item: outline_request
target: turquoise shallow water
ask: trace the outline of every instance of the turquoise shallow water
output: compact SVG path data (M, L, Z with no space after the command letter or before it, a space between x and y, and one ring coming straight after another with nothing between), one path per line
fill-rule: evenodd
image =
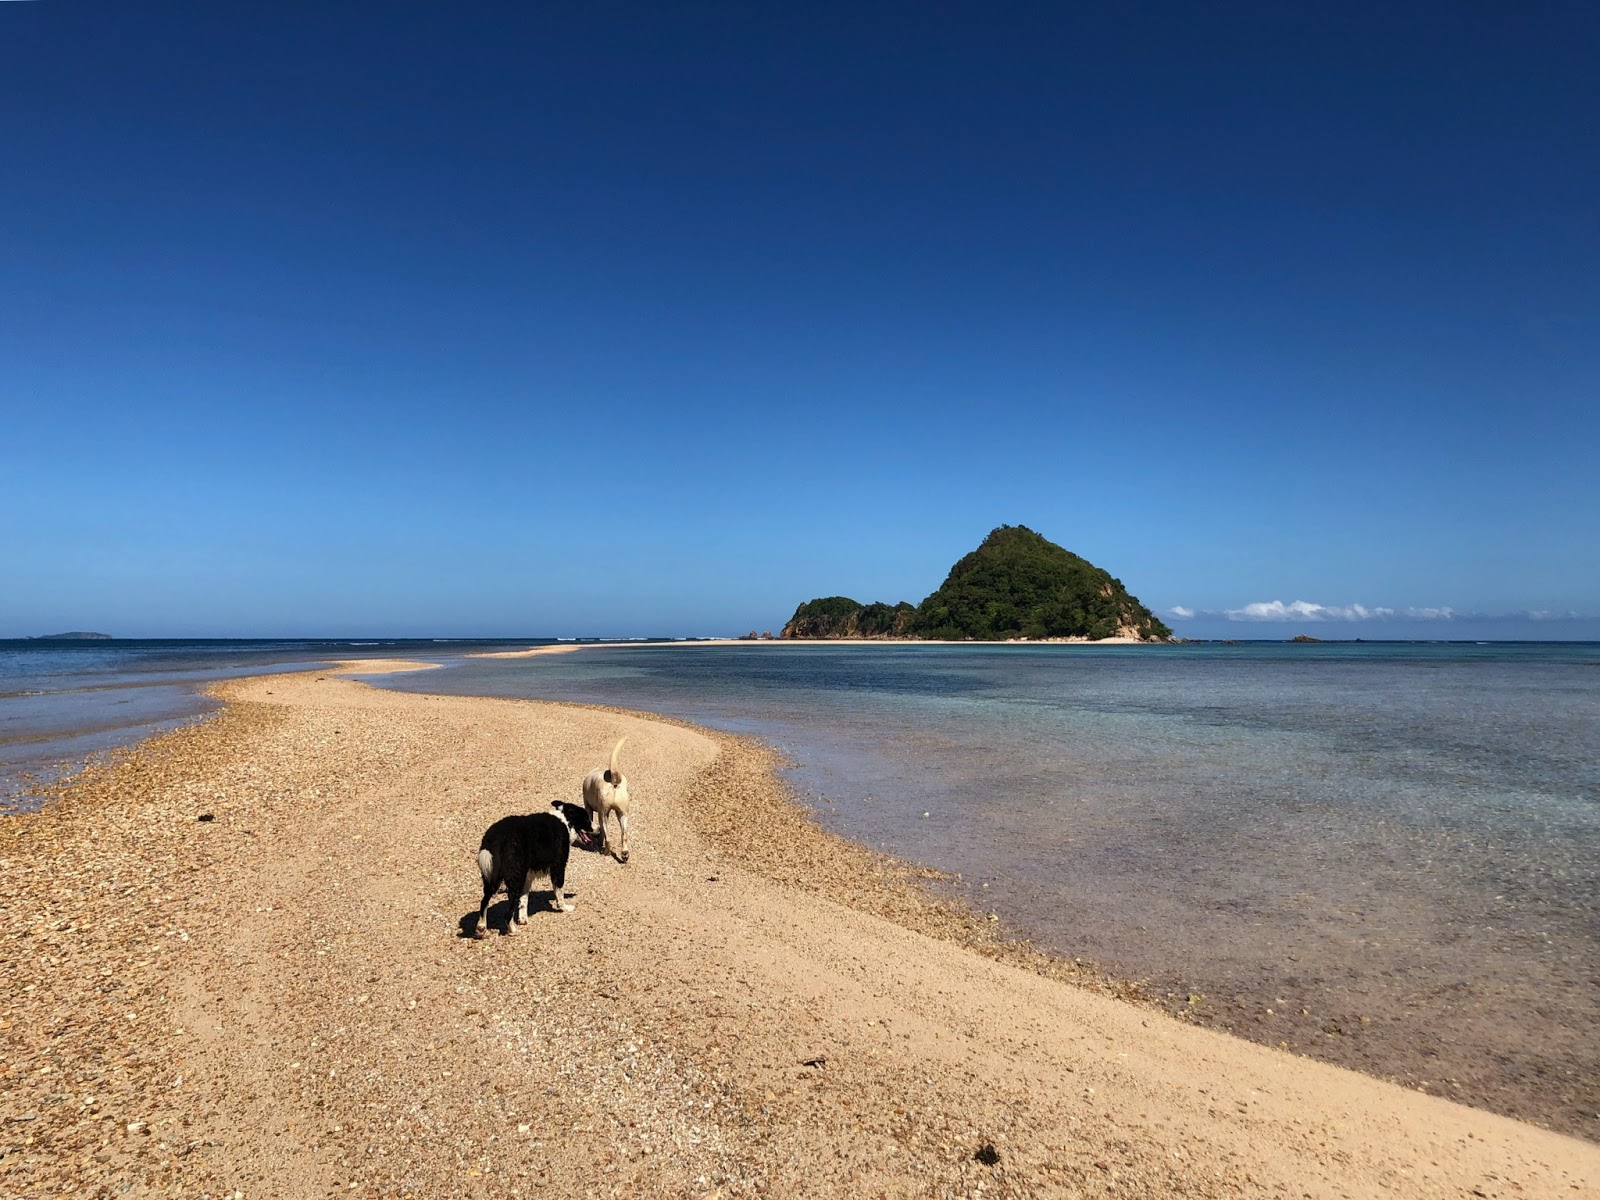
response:
M46 779L77 768L86 758L206 716L219 706L200 692L204 685L215 680L263 672L312 668L334 659L405 656L444 662L475 650L529 645L531 640L375 639L216 639L0 640L0 811L29 803L21 793L30 779Z
M1053 949L1140 979L1171 1007L1210 1024L1595 1137L1600 1055L1600 645L1284 644L1160 647L809 645L600 649L520 660L458 660L443 670L389 681L401 689L576 700L657 711L768 739L793 757L792 780L824 823L844 835L961 875L956 891Z

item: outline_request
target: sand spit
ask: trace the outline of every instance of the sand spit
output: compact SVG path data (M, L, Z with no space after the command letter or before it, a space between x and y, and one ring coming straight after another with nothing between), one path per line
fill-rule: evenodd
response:
M339 673L355 676L392 674L436 669L440 667L440 663L408 659L373 658L366 659L330 660L329 667Z
M232 702L216 720L158 738L64 785L41 813L1 820L0 1194L11 1196L533 1196L1586 1196L1600 1188L1600 1147L1184 1024L1145 1007L1017 966L971 917L921 896L906 869L819 831L778 790L761 750L673 723L575 706L384 692L325 672L229 681L215 689ZM632 863L579 853L568 878L575 913L540 913L513 937L461 938L477 908L476 841L491 819L567 795L621 734L636 801Z
M591 643L577 644L564 643L538 646L524 649L507 651L486 651L469 653L463 657L470 658L503 659L517 659L572 652L583 648L587 645L612 645L608 643Z

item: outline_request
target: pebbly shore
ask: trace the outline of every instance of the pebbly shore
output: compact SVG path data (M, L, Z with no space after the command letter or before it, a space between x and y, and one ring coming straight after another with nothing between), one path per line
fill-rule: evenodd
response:
M676 723L602 708L384 692L327 672L233 680L215 689L229 704L218 717L137 746L53 789L40 813L1 819L0 1194L23 1196L919 1196L1582 1196L1600 1189L1600 1147L1194 1027L1138 1002L1128 987L1008 941L985 916L938 899L915 870L821 831L783 789L765 746ZM495 817L576 797L578 781L621 735L635 802L632 862L576 852L568 887L574 913L539 912L525 929L478 944L462 936L477 914L477 838Z

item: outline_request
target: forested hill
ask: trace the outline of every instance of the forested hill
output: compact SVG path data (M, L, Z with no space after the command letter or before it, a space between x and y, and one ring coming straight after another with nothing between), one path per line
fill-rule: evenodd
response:
M940 588L917 605L860 604L842 595L803 602L782 632L783 638L917 638L971 640L1134 637L1162 641L1172 632L1106 571L1023 526L1002 526L992 531L976 549L957 562Z
M911 604L903 602L893 606L879 602L864 605L847 597L838 596L817 599L801 604L780 635L784 638L884 638L909 636L909 623L916 610Z

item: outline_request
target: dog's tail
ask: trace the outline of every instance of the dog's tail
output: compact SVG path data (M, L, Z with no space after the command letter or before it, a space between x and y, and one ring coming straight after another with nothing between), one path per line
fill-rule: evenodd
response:
M494 865L493 856L488 848L482 848L478 854L478 863L483 880L487 884L494 875Z
M620 751L626 740L625 736L617 742L612 751L610 759L610 768L605 777L606 782L615 785L619 783L622 777L618 766Z

